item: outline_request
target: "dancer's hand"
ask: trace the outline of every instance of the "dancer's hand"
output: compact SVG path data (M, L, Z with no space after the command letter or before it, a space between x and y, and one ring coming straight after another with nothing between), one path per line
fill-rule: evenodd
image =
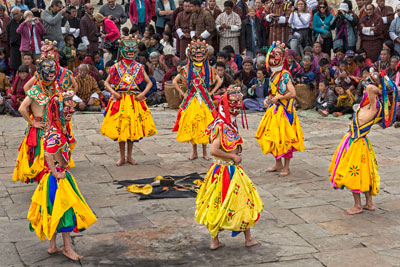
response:
M233 156L233 160L236 165L240 164L242 160L242 157L238 155L234 154Z
M64 179L65 177L65 172L56 172L52 175L57 179Z
M271 104L276 104L279 100L280 99L279 95L277 95L273 97L270 101Z
M44 122L34 121L33 121L31 125L36 128L43 129L45 125L45 124Z
M120 93L116 92L114 96L117 100L119 100L123 97L122 96Z
M145 96L145 94L141 93L135 96L135 100L140 101L144 100Z

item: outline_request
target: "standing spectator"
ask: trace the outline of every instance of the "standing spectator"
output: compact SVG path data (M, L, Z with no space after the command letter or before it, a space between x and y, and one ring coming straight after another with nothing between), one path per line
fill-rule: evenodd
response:
M363 14L364 12L365 14L364 5L364 0L356 0L356 5L353 10L354 12L358 17L359 20Z
M216 1L217 0L209 0L207 1L207 5L205 9L205 10L209 11L212 16L213 16L214 20L216 20L218 16L222 13L221 9L217 6ZM218 35L215 35L212 41L212 46L216 48L220 47L219 46L219 39Z
M292 35L289 36L288 40L289 46L292 50L296 51L296 54L303 56L304 52L303 49L307 46L311 46L312 42L311 37L311 32L309 27L310 23L311 17L307 10L307 3L303 0L298 0L294 9L289 18L289 23L291 26L292 31Z
M266 45L266 32L262 20L257 17L254 7L249 7L249 15L242 23L242 37L241 39L242 43L242 47L246 49L246 56L250 56L253 59L256 55L256 51L260 49ZM256 0L259 1L261 0Z
M318 5L318 12L315 13L313 17L313 23L312 28L314 32L314 36L316 40L320 40L322 43L322 51L327 54L330 55L333 44L331 29L330 24L333 18L333 14L329 12L328 5L326 0L321 0Z
M119 31L122 25L127 21L127 16L122 6L118 4L116 4L116 0L107 0L107 4L104 5L100 8L99 13L103 15L105 17L107 17L115 23L118 29Z
M70 3L69 8L75 7L73 8L75 8L77 12L76 17L80 19L84 16L85 12L85 10L84 3L80 3L82 2L78 0L71 0Z
M400 54L400 11L400 4L396 6L396 17L391 23L389 29L389 34L390 38L394 43L394 49L399 56Z
M202 39L206 41L207 43L211 45L212 40L215 35L216 28L215 26L215 22L212 15L207 11L201 8L200 0L192 0L192 15L190 21L190 32L191 38Z
M101 27L105 33L106 34L102 33L100 37L104 39L104 43L103 48L110 52L112 55L112 60L116 60L119 46L118 41L120 37L121 34L116 25L115 22L99 13L98 13L94 15L94 19L96 23L96 26Z
M156 17L157 15L156 24L156 32L160 34L161 35L162 34L164 30L165 24L171 20L171 16L173 13L176 7L174 1L175 0L157 0L156 3Z
M361 48L365 49L369 58L374 62L377 60L379 55L382 48L383 38L383 24L382 17L375 12L374 5L370 4L366 6L366 15L360 19L359 26L360 35L361 41Z
M6 9L5 5L1 4L0 5L0 48L3 48L5 51L7 59L8 58L10 53L10 49L7 37L7 25L11 20L11 18L5 13Z
M9 15L11 18L11 5L9 0L0 0L0 4L4 5L5 9L5 14Z
M289 7L284 0L276 0L269 3L266 9L266 14L267 14L265 18L268 23L269 21L270 31L269 30L268 47L275 41L279 41L286 44L289 33L289 26L288 22L289 18L291 12Z
M384 40L386 40L390 38L389 35L389 29L390 25L394 18L394 11L392 7L390 6L386 6L385 4L385 0L376 0L377 6L375 10L376 13L382 17L383 26L384 32Z
M335 16L331 22L331 30L336 29L336 36L333 43L333 50L339 47L344 46L346 50L355 50L356 46L357 39L356 32L356 27L358 23L358 19L356 15L352 13L352 12L349 8L347 3L344 2L340 4L337 16Z
M9 42L10 48L10 69L15 72L21 64L21 55L20 51L21 39L21 35L16 32L19 26L23 21L21 9L17 7L13 9L12 9L11 13L13 17L13 18L7 25L7 38Z
M183 0L179 0L178 2L178 6L174 11L171 16L171 20L172 26L171 32L172 32L174 37L176 40L176 51L178 56L179 56L180 46L180 41L178 35L177 35L175 26L177 17L179 13L183 12L184 9L183 8L184 1Z
M179 55L181 60L185 60L187 56L186 53L186 49L188 45L191 41L190 32L190 22L192 6L190 2L190 0L184 0L184 2L183 7L184 11L178 14L175 24L176 32L178 36L179 48Z
M219 40L219 49L221 50L227 45L231 45L233 48L235 53L240 53L239 46L239 39L241 27L241 19L238 14L233 12L233 2L228 0L224 4L225 11L219 15L215 22L217 31L220 37Z
M11 6L11 10L15 7L19 7L23 13L24 13L24 12L29 10L28 6L24 4L22 0L15 0L15 4Z
M63 13L64 15L67 9L63 7L61 0L53 0L50 5L49 9L43 11L42 15L43 25L46 30L44 37L44 39L47 39L51 41L57 41L57 46L58 50L61 50L63 46L63 37L61 29L61 25L63 17Z
M146 24L150 23L152 16L151 11L152 13L150 0L131 0L129 6L129 17L132 24L134 24L138 25L140 34L143 35L145 31L146 25Z
M247 0L239 0L239 2L237 4L238 7L241 8L242 12L242 15L239 17L243 20L247 17L248 9Z
M35 18L36 17L41 17L41 12L43 12L46 8L46 6L44 0L25 0L24 2L25 4L33 14Z
M375 62L373 66L377 72L380 72L381 70L385 71L389 68L390 64L390 51L386 49L382 49L381 53L380 54L380 59L376 62Z
M232 1L234 4L233 12L237 13L242 19L243 16L243 12L241 8L237 5L237 0L232 0Z
M319 42L315 42L313 46L313 65L316 67L320 66L319 65L319 60L323 58L330 59L330 56L322 51L322 47L320 43Z
M67 16L64 16L62 22L62 27L61 29L63 34L71 34L74 38L74 46L77 47L81 41L80 36L80 18L77 17L77 10L75 6L69 6L66 13ZM65 27L68 21L69 28Z
M17 33L21 34L21 44L20 48L21 54L22 59L24 54L31 54L35 61L39 59L41 55L41 46L42 36L44 36L46 32L45 28L37 17L33 18L33 15L31 11L26 11L23 16L24 20L17 29Z
M93 16L94 7L90 4L86 4L85 7L85 14L80 21L80 36L83 44L87 46L89 54L94 55L92 54L98 53L99 39L99 28L94 21Z

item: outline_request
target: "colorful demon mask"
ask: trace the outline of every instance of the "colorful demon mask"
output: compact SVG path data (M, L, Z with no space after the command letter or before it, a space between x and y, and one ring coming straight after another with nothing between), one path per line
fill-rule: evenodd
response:
M50 84L51 83L55 80L57 71L56 64L55 60L51 59L47 59L49 60L45 60L39 65L38 69L39 79L46 84Z
M284 43L280 43L279 41L272 44L268 51L266 60L267 68L267 70L269 66L272 69L276 69L282 67L284 63L285 59L286 49L287 49Z
M70 122L75 111L74 106L74 102L72 98L73 98L74 92L72 91L66 91L68 92L63 92L63 112L65 123L69 123Z
M128 36L120 40L120 52L122 57L129 60L134 60L136 57L138 51L138 47L137 40L134 38L130 36Z
M240 112L242 108L243 110L243 96L241 92L239 87L229 87L227 93L227 97L229 109L229 113L233 116L236 117Z
M192 41L191 44L188 45L188 56L192 62L196 64L200 64L207 60L208 54L208 46L206 42L204 41L196 40L198 41Z
M37 65L39 65L46 60L52 59L53 60L58 64L59 60L59 55L57 47L56 48L57 42L55 41L53 42L46 39L47 40L40 42L42 43L41 52L41 57L36 61Z

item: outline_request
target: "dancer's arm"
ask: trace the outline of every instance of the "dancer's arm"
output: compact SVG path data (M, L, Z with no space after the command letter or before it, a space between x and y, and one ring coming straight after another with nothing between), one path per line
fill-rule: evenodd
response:
M213 89L210 94L211 95L212 95L219 89L222 84L222 80L221 79L217 74L216 79L216 83Z
M121 94L115 91L111 86L109 82L110 80L110 76L109 74L107 78L104 82L104 85L108 92L109 91L117 100L121 99Z
M287 84L287 89L284 95L282 95L278 94L273 97L270 102L273 104L277 103L279 99L291 99L296 97L296 92L293 84L290 78Z
M45 159L48 166L51 171L51 172L55 178L60 179L66 178L65 177L65 173L63 172L57 172L54 162L55 162L55 158L52 154L46 153L45 154Z
M144 80L146 83L146 85L145 90L136 96L135 99L139 101L143 100L146 94L151 88L153 84L146 72L144 72Z
M33 85L36 81L36 77L34 75L24 86L23 88L26 93Z
M240 164L242 159L241 156L238 155L234 153L229 153L223 150L221 146L221 142L220 135L219 133L218 136L215 138L214 139L211 145L210 151L211 155L224 159L232 159L235 163L236 164Z
M179 82L181 78L181 75L179 74L174 78L173 82L172 82L175 88L179 93L180 95L184 97L185 95L183 91L181 89L179 85Z
M30 125L36 128L43 128L45 124L44 122L32 120L29 113L28 108L33 104L33 100L28 96L27 95L21 104L18 110L22 116L29 124Z
M376 100L377 96L381 94L381 89L373 85L368 85L366 89L367 94L368 92L368 96L370 103L370 109L376 110Z

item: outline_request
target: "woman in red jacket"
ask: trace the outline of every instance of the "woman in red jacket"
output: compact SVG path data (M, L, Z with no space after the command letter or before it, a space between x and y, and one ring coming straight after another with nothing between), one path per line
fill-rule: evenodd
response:
M138 25L140 34L143 36L143 35L145 31L146 24L150 23L150 22L152 18L152 7L150 1L151 0L131 0L129 10L129 17L131 21L132 25Z
M119 44L118 43L118 38L119 40L121 34L116 25L113 21L99 13L94 14L94 19L95 21L97 26L102 27L102 31L106 32L101 34L101 39L102 37L104 42L103 45L103 49L105 49L111 53L112 55L112 60L115 60L117 57L118 48Z

